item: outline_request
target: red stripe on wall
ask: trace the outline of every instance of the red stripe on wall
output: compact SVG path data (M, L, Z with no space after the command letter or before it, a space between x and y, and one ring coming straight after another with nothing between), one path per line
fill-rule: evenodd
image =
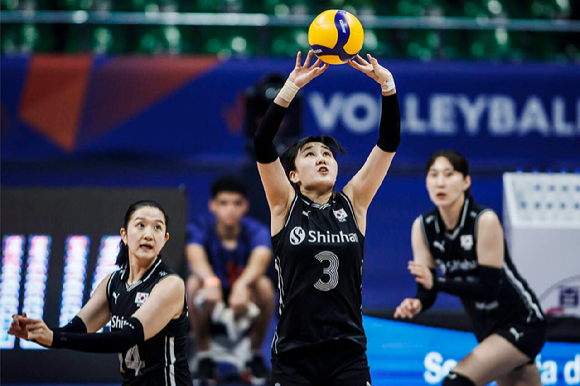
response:
M72 151L75 147L91 65L91 56L83 56L39 55L32 57L20 104L19 113L21 119L56 145L67 151Z

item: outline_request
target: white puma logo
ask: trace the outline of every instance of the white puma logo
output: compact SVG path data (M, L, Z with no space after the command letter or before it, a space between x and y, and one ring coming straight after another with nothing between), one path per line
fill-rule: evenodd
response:
M120 294L119 294L115 292L113 292L112 295L113 296L115 300L115 304L117 304L117 300Z
M453 380L457 378L457 374L452 372L450 372L447 377L448 378L451 380Z
M372 386L370 382L368 380L366 383L366 386Z
M439 249L444 253L445 252L445 248L444 245L445 241L444 240L441 244L439 241L434 241L433 244L433 246Z
M517 343L522 336L524 336L524 332L518 333L518 331L513 327L509 329L509 332L513 334Z

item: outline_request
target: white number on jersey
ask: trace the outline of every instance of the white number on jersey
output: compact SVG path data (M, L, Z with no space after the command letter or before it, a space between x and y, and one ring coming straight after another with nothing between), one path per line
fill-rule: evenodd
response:
M325 261L329 261L329 266L323 269L323 274L328 274L330 278L328 282L323 282L320 278L314 285L314 287L319 290L324 292L329 291L333 289L337 286L339 279L338 271L339 263L339 259L337 255L331 252L327 251L322 251L314 257L321 262Z
M145 368L145 362L140 360L140 356L137 344L127 351L124 359L126 367L135 371L135 376L139 375L141 369ZM119 353L119 358L121 362L121 372L124 372L122 364L123 359L121 353Z

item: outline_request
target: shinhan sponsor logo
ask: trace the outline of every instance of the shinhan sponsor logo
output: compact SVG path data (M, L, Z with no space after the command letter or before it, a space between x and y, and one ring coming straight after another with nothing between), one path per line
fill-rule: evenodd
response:
M350 233L348 234L341 231L338 234L327 231L326 234L319 231L312 230L308 232L308 241L312 243L335 243L354 242L358 242L358 237L356 233Z
M335 244L339 243L358 242L358 237L356 233L345 233L341 231L338 233L330 233L330 230L325 233L318 231L310 230L308 233L308 242L312 243ZM296 226L291 231L289 237L290 243L293 245L299 245L305 240L306 236L305 232L302 227Z
M122 329L124 326L126 321L125 320L123 316L119 316L113 315L111 319L111 328L114 329Z

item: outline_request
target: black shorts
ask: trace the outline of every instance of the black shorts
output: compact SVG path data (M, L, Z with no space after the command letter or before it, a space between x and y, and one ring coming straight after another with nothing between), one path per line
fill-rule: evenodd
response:
M538 355L545 343L547 338L547 329L545 321L536 321L529 323L523 323L519 321L508 321L496 328L489 334L485 336L475 333L479 343L491 334L496 334L506 339L520 351L530 358L530 363L534 362L536 356Z
M354 342L347 339L339 339L289 350L278 354L271 359L272 367L272 386L371 386L370 371L367 360L365 348Z

